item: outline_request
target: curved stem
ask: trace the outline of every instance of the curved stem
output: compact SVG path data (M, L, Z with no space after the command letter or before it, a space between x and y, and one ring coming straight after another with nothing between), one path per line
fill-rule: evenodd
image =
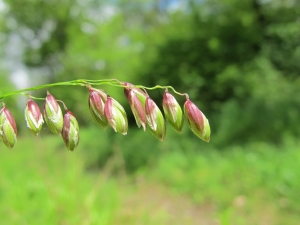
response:
M32 99L39 100L44 100L47 98L41 98L35 97L29 94L25 93L20 93L23 95L28 97Z
M51 87L60 86L82 86L86 87L87 86L108 85L116 87L124 87L124 82L122 82L116 79L110 79L94 80L82 79L79 79L75 80L63 82L60 82L47 84L35 86L36 87L27 88L8 93L0 96L0 101L5 98L11 96L20 94L31 97L32 98L40 100L44 100L44 98L36 98L26 93L26 92L30 91L34 91ZM182 96L186 96L186 98L189 98L188 94L184 93L180 93L175 90L172 86L163 86L157 85L153 87L147 87L140 85L134 85L135 87L149 90L160 89L172 89L174 93L175 93Z
M182 93L178 92L171 86L165 86L157 85L153 87L147 87L140 85L135 85L135 87L141 88L149 90L152 90L160 88L161 89L170 89L175 93L178 95L183 96L185 96L188 100L189 96L187 93Z
M63 106L65 111L68 111L68 109L65 104L62 100L58 100L56 101L62 103Z
M114 79L93 80L79 79L77 80L62 82L48 84L36 86L35 87L27 88L20 90L8 93L1 96L0 95L0 100L7 97L14 95L22 94L25 95L24 92L40 90L41 89L45 89L50 87L59 86L85 86L89 84L94 85L101 85L105 84L110 85L117 86L116 81L115 79ZM118 84L120 87L119 81Z

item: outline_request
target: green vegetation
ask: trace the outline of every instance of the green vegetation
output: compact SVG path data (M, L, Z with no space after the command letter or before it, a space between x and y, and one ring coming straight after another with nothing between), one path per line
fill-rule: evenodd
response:
M115 87L101 86L124 107L128 117L129 132L126 136L115 133L110 127L105 132L93 123L88 106L88 90L84 87L51 87L49 91L58 99L62 99L77 118L80 128L80 143L74 153L67 151L61 138L52 135L44 128L39 137L31 137L24 120L24 110L27 99L15 96L2 99L15 117L18 127L18 141L13 150L7 150L0 141L0 224L24 224L98 225L115 224L230 225L297 225L300 220L299 194L300 186L300 131L299 127L300 109L300 24L300 1L264 0L113 0L62 0L32 1L14 0L0 0L0 95L17 90L13 83L30 86L79 79L116 79L146 86L171 85L179 92L186 92L208 119L211 126L211 140L209 144L200 141L185 125L182 134L175 133L168 124L165 142L158 142L148 128L146 132L136 129L135 121L122 90ZM164 90L148 90L149 94L160 108ZM30 92L34 96L44 98L47 90ZM175 96L182 108L185 97ZM41 108L43 101L36 101ZM30 79L23 81L25 75Z
M18 34L21 47L18 51L32 84L39 83L59 82L83 78L88 79L98 79L115 78L132 83L146 86L163 85L172 85L180 92L188 92L190 96L209 119L216 142L221 146L227 145L233 142L262 141L280 143L282 139L281 133L299 136L298 115L300 108L300 101L298 97L300 93L299 68L300 49L299 1L217 0L158 0L142 0L138 1L124 0L110 1L82 0L77 5L72 1L51 0L39 4L38 1L5 0L6 8L0 16L0 29L3 35L0 43L12 45L11 35ZM85 100L88 94L84 88L72 87L60 88L51 88L51 93L59 99L63 99L76 115L82 115L86 110ZM122 92L114 87L102 87L124 106L126 111L131 111ZM163 91L148 91L152 98L157 102L161 102ZM0 63L0 71L14 71L18 68L9 68L5 61ZM81 125L87 125L87 118L78 116L78 120ZM0 47L0 55L13 55L16 49L6 54ZM171 7L176 1L180 5L176 10ZM45 92L34 92L39 97L45 96ZM133 116L128 123L134 124ZM178 97L180 104L185 100Z
M49 136L37 138L25 135L13 150L2 151L0 162L0 203L1 221L6 224L97 224L101 225L112 224L217 224L225 225L230 224L248 225L257 224L278 224L294 225L299 221L299 198L300 154L299 150L300 143L288 140L282 146L276 146L265 143L254 143L250 145L229 147L222 152L207 145L200 146L189 138L184 137L180 140L173 134L162 144L158 144L154 150L139 147L152 142L149 138L150 133L133 131L127 135L132 139L129 143L127 138L117 139L110 146L106 145L106 133L97 129L82 130L83 141L75 152L68 152L59 138ZM95 154L104 154L108 147L111 155L103 162L101 171L91 166L91 160L95 160ZM131 164L136 166L133 173ZM93 137L97 132L98 138Z
M221 152L214 150L205 150L190 154L185 154L181 152L174 152L167 154L160 159L158 165L153 172L153 177L157 178L163 183L169 186L176 193L184 193L189 196L191 200L201 205L211 204L215 210L213 215L220 220L220 224L296 224L299 220L299 196L298 192L300 185L298 177L300 176L299 163L300 157L299 148L299 144L291 143L281 146L274 146L263 143L259 143L246 146L239 146L228 148L225 152Z

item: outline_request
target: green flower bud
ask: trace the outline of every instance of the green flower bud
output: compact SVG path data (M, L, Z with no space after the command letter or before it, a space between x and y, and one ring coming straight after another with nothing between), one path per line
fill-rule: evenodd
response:
M165 91L163 98L163 108L165 116L167 120L174 129L180 133L182 132L183 124L184 123L183 114L182 110L180 106L173 95L172 95L167 91Z
M158 107L153 100L149 97L147 97L145 107L147 123L153 135L160 140L163 141L164 137L165 137L166 131L165 121L162 113Z
M107 119L109 124L115 131L124 135L126 135L128 130L128 125L127 116L125 111L123 107L114 99L109 96L108 97L105 106L105 115Z
M45 99L44 106L44 118L48 127L52 133L59 135L60 135L62 130L63 124L63 115L60 107L55 98L48 92L47 91L46 101Z
M79 126L77 121L72 112L68 111L67 110L64 116L64 120L62 132L62 136L66 146L69 150L73 151L77 146L79 142Z
M209 142L210 138L210 134L211 132L208 120L207 119L204 114L200 111L196 105L188 99L187 99L184 105L184 113L186 118L188 122L188 124L193 133L201 139L207 142Z
M105 105L105 103L107 99L107 95L103 91L89 87L88 88L90 93L89 98L89 108L93 119L96 124L105 129L107 128L108 124L107 117L106 119L104 111Z
M13 116L9 110L5 107L3 107L0 111L0 135L5 145L9 148L13 148L13 147L17 140L17 129L15 121Z
M42 128L42 126L44 122L43 118L38 105L31 99L29 99L26 105L25 112L25 121L26 119L27 126L34 135L38 135Z

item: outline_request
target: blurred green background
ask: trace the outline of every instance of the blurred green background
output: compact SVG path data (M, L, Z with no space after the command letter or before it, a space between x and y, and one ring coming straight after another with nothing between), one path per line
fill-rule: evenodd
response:
M165 142L160 142L148 131L138 130L121 88L105 86L101 87L122 104L127 112L130 124L127 137L117 134L110 128L105 131L95 125L91 119L87 102L88 96L87 89L80 87L55 87L48 90L58 99L62 99L76 116L81 126L80 143L75 152L68 152L61 138L51 135L45 125L39 137L32 137L26 127L23 114L26 101L24 97L11 97L3 99L17 120L19 135L18 144L10 151L0 142L0 210L1 224L13 224L108 225L113 224L232 225L289 225L300 224L300 131L299 127L300 97L300 2L295 0L80 0L0 0L0 95L16 90L41 84L78 79L102 79L113 78L150 87L156 85L172 85L178 92L187 92L210 121L212 132L210 144L205 143L199 139L185 126L182 134L178 134L168 126ZM163 90L152 90L148 94L161 106ZM45 97L45 90L30 93L37 97ZM177 99L182 105L185 99L177 95Z

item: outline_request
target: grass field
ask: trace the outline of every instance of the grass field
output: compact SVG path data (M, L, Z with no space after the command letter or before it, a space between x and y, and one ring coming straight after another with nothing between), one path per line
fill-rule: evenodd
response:
M274 146L264 143L255 143L244 146L235 146L219 151L215 149L202 149L198 151L182 151L182 145L178 144L178 148L174 148L174 140L169 139L164 142L157 142L156 147L160 149L160 153L157 157L149 156L150 162L131 173L126 169L127 157L132 157L132 153L128 153L129 144L137 146L138 151L143 152L141 136L128 138L126 143L118 139L114 144L114 148L120 149L107 158L101 169L88 169L91 159L96 155L95 150L86 148L88 141L83 141L75 152L68 152L59 138L51 136L39 137L26 136L21 138L13 150L6 149L0 142L0 206L1 224L27 224L94 225L125 224L143 224L226 225L253 225L257 224L264 225L296 225L300 219L300 155L298 142L289 141L285 144L280 146ZM182 141L187 147L195 148L194 141L183 137ZM82 130L83 139L90 136L90 131ZM105 146L105 136L97 140ZM144 144L149 139L147 135Z

